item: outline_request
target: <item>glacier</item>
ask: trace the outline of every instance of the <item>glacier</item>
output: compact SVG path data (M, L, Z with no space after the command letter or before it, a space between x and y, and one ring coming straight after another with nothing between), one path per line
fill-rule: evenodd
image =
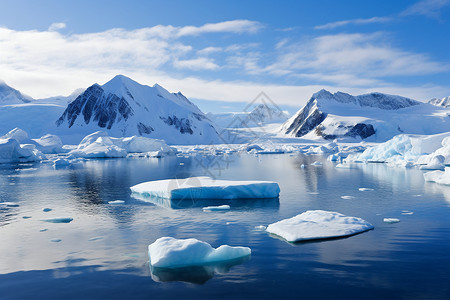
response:
M297 242L302 241L333 238L350 236L359 233L373 229L375 226L360 218L346 216L337 212L326 211L322 210L310 210L291 218L282 220L278 222L268 225L266 231L281 237L290 242Z
M154 197L172 199L188 199L192 200L207 199L225 199L229 200L234 199L275 198L279 196L280 189L277 183L269 181L242 181L220 180L215 180L209 177L191 177L184 179L172 179L152 181L141 183L130 187L131 191L136 194L146 197Z
M147 247L151 266L161 268L177 268L189 266L201 266L207 264L232 260L248 256L251 254L251 249L247 247L233 247L226 245L222 245L217 248L213 248L210 244L193 238L187 239L176 239L172 237L161 237Z

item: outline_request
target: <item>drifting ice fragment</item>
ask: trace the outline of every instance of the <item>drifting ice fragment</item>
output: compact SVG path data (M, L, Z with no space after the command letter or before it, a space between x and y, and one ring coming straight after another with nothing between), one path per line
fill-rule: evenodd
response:
M44 229L40 229L40 232L44 232L48 230L47 228L42 228Z
M333 238L350 236L359 233L373 229L373 225L360 218L354 217L349 217L339 213L335 212L319 210L310 210L291 218L280 221L269 225L266 230L268 232L279 236L290 242L295 242L309 240Z
M247 256L251 254L251 249L246 247L232 247L227 245L223 245L217 248L212 248L210 244L196 239L177 239L170 237L161 237L148 247L149 251L150 264L154 267L165 268L176 268L190 266L199 266L216 262L222 262L236 259Z
M219 180L214 180L208 177L191 177L184 179L175 179L152 181L142 183L131 187L132 192L146 196L151 196L170 199L189 199L193 200L204 199L239 199L262 198L275 198L279 196L280 189L277 183L268 181L241 181Z
M113 201L108 201L108 204L122 204L126 202L122 200L115 200Z
M440 170L428 172L423 174L425 181L431 182L435 182L439 184L446 185L450 185L450 167L445 167L445 171L438 171Z
M341 196L342 199L351 200L349 199L353 199L356 197L352 196Z
M64 218L56 218L42 219L41 221L53 223L69 223L74 219L72 218L66 218L62 217Z
M322 166L322 163L318 161L313 162L311 165L318 166Z
M14 202L0 202L0 207L19 207L19 204L18 204Z
M228 205L222 205L220 206L211 206L203 207L203 210L206 211L219 211L230 210L230 206Z
M374 189L370 188L360 188L357 190L362 191L374 191Z
M59 242L60 242L63 240L56 238L52 239L51 238L50 242L56 242L54 243Z
M258 231L265 231L267 227L268 226L261 225L257 225L259 226L255 226L254 229Z
M401 221L397 218L385 218L382 220L386 223L397 223Z

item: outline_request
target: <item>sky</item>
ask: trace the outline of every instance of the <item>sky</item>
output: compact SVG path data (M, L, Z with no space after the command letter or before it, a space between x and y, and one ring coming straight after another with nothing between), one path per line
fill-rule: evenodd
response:
M238 1L205 1L201 0L181 1L126 1L104 0L50 1L0 0L0 78L9 85L35 98L70 94L78 88L86 88L95 83L103 84L119 73L147 85L159 84L172 92L181 92L196 103L206 112L238 111L263 91L280 106L298 109L317 91L324 88L332 92L341 91L356 95L375 91L400 95L423 101L450 96L450 0L394 1L390 0L364 1L355 0L277 1L254 0Z

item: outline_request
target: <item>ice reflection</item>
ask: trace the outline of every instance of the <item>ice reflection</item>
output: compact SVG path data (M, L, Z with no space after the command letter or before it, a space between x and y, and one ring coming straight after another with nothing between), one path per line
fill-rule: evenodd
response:
M278 208L280 204L279 203L279 198L253 199L235 199L231 200L215 199L176 199L174 200L166 198L147 196L137 193L132 193L131 197L144 202L151 203L157 205L161 207L172 209L182 209L203 207L210 206L229 205L233 208L239 207L240 208Z
M250 259L250 255L245 257L225 262L221 262L202 266L197 266L177 268L162 268L154 267L150 265L151 276L154 281L159 282L168 282L179 281L192 283L197 284L204 284L209 280L214 277L215 274L225 274L229 272L232 267L244 263Z

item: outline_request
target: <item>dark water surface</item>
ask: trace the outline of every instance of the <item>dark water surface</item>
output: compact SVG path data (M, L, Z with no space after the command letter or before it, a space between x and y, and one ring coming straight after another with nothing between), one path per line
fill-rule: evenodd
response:
M87 161L77 168L54 169L50 164L20 165L0 165L0 202L13 202L19 206L0 206L0 299L119 299L200 298L309 299L319 298L332 299L400 299L450 299L450 187L424 182L421 171L414 169L391 168L381 164L358 165L353 169L340 169L320 157L284 154L255 157L248 155L225 157L170 157L159 159L140 159L136 158ZM281 190L279 199L206 202L175 202L165 201L145 202L131 197L129 187L145 181L207 174L223 179L244 180L273 180L279 183ZM290 217L310 209L324 209L362 218L374 224L375 229L349 238L309 243L291 244L254 228ZM225 264L175 270L149 270L147 246L161 236L180 238L195 238L209 243L214 247L224 244L249 247L253 250L250 258ZM230 204L232 210L224 212L204 212L201 206ZM47 223L41 219L70 216L74 220L69 223ZM401 223L389 224L382 222L385 217L399 218ZM323 166L309 165L316 160L322 160ZM107 204L115 200L124 200L124 204ZM362 187L375 189L371 191L358 191ZM48 213L42 208L52 208Z

